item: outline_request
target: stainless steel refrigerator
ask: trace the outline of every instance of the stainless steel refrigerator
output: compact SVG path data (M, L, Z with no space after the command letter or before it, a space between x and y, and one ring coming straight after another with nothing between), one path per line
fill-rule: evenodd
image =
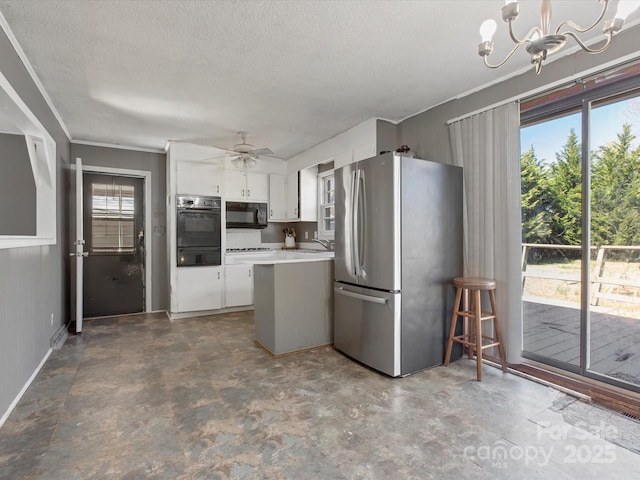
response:
M405 156L391 151L335 170L335 219L334 347L352 358L390 376L402 376L442 364L454 298L451 279L462 274L463 264L462 196L463 192L461 168ZM459 347L452 356L461 356Z

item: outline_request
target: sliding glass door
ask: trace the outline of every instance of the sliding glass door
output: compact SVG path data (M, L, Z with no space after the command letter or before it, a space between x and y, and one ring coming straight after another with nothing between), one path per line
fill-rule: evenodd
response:
M521 129L521 150L523 249L522 263L523 275L523 346L525 351L554 365L569 364L576 370L581 366L580 334L581 330L582 253L581 244L581 197L582 185L581 126L582 116L580 111L571 110Z
M590 113L591 138L590 225L591 252L590 259L590 289L588 301L589 317L588 368L590 372L640 386L640 149L637 136L640 132L640 94L636 94L592 103Z
M523 124L521 130L523 357L636 390L640 390L640 208L640 147L636 135L640 135L640 92L624 85L580 93L522 114Z

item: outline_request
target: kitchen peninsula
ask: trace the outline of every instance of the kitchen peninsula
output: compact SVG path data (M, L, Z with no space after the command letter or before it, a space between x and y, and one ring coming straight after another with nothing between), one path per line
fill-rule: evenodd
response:
M255 337L256 344L275 357L333 344L333 252L312 251L304 252L297 251L293 252L280 251L269 255L258 256L246 259L254 264L254 303Z

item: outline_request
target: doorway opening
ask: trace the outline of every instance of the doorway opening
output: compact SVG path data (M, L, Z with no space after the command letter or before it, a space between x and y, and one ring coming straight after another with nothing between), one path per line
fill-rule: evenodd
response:
M144 312L146 291L145 272L145 236L144 179L101 173L83 172L84 189L83 216L85 248L89 255L85 258L83 281L83 299L84 317L87 318Z

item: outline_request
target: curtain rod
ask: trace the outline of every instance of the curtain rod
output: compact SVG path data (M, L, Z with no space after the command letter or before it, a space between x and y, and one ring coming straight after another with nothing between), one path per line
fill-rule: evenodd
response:
M613 68L638 60L638 53L636 52L605 63L551 83L511 97L451 119L446 122L447 126L475 115L481 114L506 104L513 102L520 102L541 94L547 91L555 89L559 87L580 81L587 77L592 76Z

